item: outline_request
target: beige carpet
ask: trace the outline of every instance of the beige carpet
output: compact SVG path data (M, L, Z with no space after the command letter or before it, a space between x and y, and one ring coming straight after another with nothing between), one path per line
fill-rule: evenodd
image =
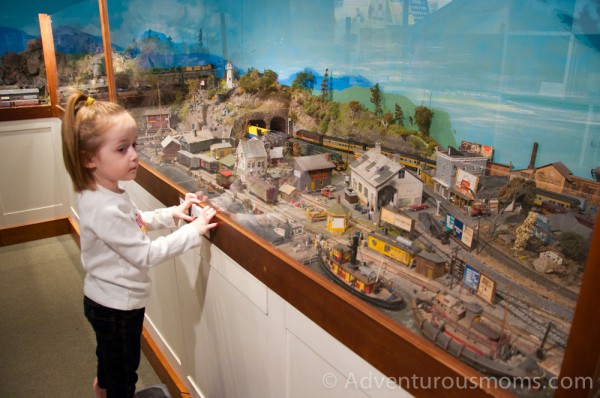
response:
M79 249L70 236L66 235L0 248L0 397L5 398L71 398L95 397L91 387L95 372L95 340L93 332L83 314L82 280L83 276L79 258ZM137 388L142 389L160 382L143 355Z

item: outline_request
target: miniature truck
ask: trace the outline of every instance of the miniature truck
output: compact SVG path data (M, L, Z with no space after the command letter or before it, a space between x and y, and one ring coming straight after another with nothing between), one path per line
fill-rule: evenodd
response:
M322 188L324 189L321 189L321 194L326 197L330 199L334 199L335 197L335 196L330 189L326 188Z

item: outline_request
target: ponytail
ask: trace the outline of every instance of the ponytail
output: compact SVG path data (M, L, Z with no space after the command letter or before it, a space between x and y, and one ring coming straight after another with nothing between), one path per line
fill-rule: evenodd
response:
M103 142L102 135L110 121L108 117L124 113L126 110L118 104L106 101L96 100L78 90L72 90L72 93L67 100L61 132L62 137L63 159L66 169L72 180L76 193L88 189L95 190L95 180L91 169L86 167L86 163L96 154Z

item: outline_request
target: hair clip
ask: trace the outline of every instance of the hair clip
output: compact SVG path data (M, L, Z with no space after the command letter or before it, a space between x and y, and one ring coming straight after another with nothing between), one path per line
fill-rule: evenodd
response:
M94 103L95 99L89 96L88 96L85 102L87 106L88 105L92 105Z

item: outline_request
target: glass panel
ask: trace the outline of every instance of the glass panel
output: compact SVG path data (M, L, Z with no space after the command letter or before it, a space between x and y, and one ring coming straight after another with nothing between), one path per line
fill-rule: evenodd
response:
M38 105L42 103L49 103L49 98L46 88L46 77L44 60L37 14L32 12L25 12L18 3L14 2L8 4L3 4L0 19L0 108Z
M52 14L52 23L59 82L60 102L64 103L68 95L68 88L75 88L90 94L99 99L108 99L108 92L104 56L104 48L102 38L98 4L96 0L73 1L71 6L62 9Z
M108 2L118 98L140 122L140 156L188 191L201 190L242 225L310 267L368 301L381 311L488 375L497 376L501 386L526 394L559 373L594 221L600 201L600 115L598 111L600 89L600 21L593 0L510 1L392 0L214 1L115 0Z

